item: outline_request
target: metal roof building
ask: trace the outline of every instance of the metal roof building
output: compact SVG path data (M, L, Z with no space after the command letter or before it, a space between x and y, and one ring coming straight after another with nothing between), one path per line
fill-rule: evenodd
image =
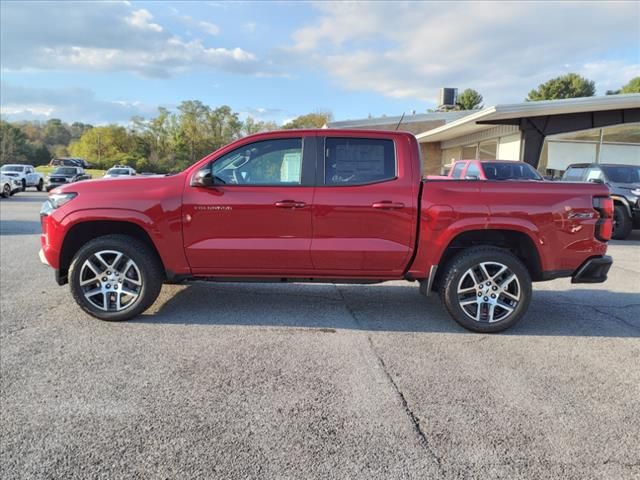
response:
M412 123L417 127L427 126L420 132L404 119L399 129L413 132L422 146L423 168L425 174L440 173L453 161L465 158L523 160L543 170L563 171L570 162L599 162L640 164L640 94L627 94L511 104L501 104L474 111L445 112L408 116L422 118ZM394 128L401 117L385 117L345 122L331 122L330 127L369 128L378 124Z

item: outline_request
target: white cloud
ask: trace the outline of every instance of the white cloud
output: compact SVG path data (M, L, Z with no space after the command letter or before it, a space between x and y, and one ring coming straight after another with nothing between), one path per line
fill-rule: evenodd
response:
M66 88L60 89L27 87L3 83L0 86L0 112L4 118L11 120L46 120L50 118L60 118L66 121L80 121L97 125L109 123L128 123L132 117L138 115L145 116L154 115L156 109L136 100L121 99L110 101L98 99L93 91L83 88Z
M348 89L376 91L390 97L418 99L432 103L441 87L475 88L483 94L487 103L523 100L529 90L551 77L575 71L595 80L600 94L607 88L617 88L640 72L638 57L638 25L640 21L640 8L636 2L617 3L613 9L611 3L537 2L508 3L504 2L390 3L334 2L315 4L321 15L315 22L297 30L292 36L293 43L284 53L298 58L301 63L323 69L340 85Z
M205 21L201 21L196 24L199 26L201 30L210 35L218 35L220 32L220 28L216 25L210 22Z
M157 32L161 32L163 30L161 26L155 23L151 23L150 20L152 20L153 16L148 10L144 9L132 11L131 16L125 17L125 21L130 25L137 28L144 30L149 30Z
M2 33L0 51L3 69L9 71L62 70L111 71L130 71L149 77L165 77L191 69L202 68L251 75L269 71L270 67L253 54L238 47L232 48L210 45L200 39L186 40L168 31L153 21L153 15L147 9L136 9L127 3L95 2L67 2L63 4L50 2L1 2ZM211 22L189 19L209 35L219 34L219 28Z

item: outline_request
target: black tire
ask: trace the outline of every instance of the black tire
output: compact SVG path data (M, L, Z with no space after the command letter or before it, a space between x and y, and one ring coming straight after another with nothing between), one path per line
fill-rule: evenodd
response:
M531 301L532 291L532 282L529 272L521 260L509 251L495 247L472 247L455 256L446 266L440 287L440 295L446 309L456 322L468 330L484 333L494 333L506 330L516 324L525 314ZM490 274L500 270L497 264L507 267L506 272L496 277L495 282L484 278L479 289L485 289L485 293L475 287L460 300L457 287L467 285L464 289L469 289L469 283L464 283L472 281L472 275L467 273L470 269L479 268L481 263L496 263L486 267ZM511 312L499 305L493 307L489 314L490 304L482 301L497 302L513 308ZM505 286L507 292L502 294L500 284L505 282L513 274L517 278ZM519 299L516 305L506 294L517 292ZM505 313L496 315L497 319L490 324L486 317L493 316L496 311ZM459 303L465 300L472 302L465 308ZM482 273L479 269L474 275L477 280ZM472 318L468 312L470 309L479 320ZM490 298L495 289L497 296L494 301Z
M43 191L44 183L42 179L40 179L36 187L37 191L41 192Z
M26 191L26 180L24 179L22 179L22 185L21 190L22 192Z
M633 227L632 222L632 218L630 217L626 208L624 205L616 204L614 208L613 229L612 238L618 240L623 240L627 238L631 233Z
M9 184L5 184L3 187L2 192L1 194L3 198L7 198L11 196L11 188Z
M76 254L73 259L69 271L69 281L72 294L75 300L84 311L99 319L107 321L124 321L135 317L143 312L152 305L159 295L165 275L161 262L153 250L142 242L130 236L114 234L100 237L93 240L84 245ZM118 311L106 311L96 307L92 302L85 298L83 288L80 284L80 277L82 273L82 266L93 254L105 250L114 250L122 253L135 262L141 276L141 285L138 297L122 310Z

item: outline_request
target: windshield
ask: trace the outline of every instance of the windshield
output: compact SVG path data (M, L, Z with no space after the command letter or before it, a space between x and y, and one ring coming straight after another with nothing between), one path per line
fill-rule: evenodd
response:
M628 166L601 166L601 167L609 181L617 183L640 183L640 167Z
M129 170L127 169L110 169L107 173L111 175L127 175L129 174Z
M65 167L61 168L58 168L54 170L53 174L62 175L74 175L76 174L76 170L75 168Z
M487 179L492 180L508 180L512 179L523 180L543 180L540 175L533 167L528 164L522 163L512 163L514 164L498 162L483 162L482 165Z
M20 172L24 171L24 167L22 166L16 166L4 165L0 170L0 171L7 172Z

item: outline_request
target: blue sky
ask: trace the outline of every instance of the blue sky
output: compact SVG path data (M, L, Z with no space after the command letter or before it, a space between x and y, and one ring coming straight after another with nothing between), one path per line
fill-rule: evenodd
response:
M599 94L619 87L640 73L640 2L537 2L507 3L475 2L322 2L314 3L266 2L26 2L2 1L0 55L2 73L0 94L2 117L14 120L56 118L94 123L127 123L133 115L153 116L158 106L173 108L183 100L197 99L213 106L227 104L242 115L280 123L301 114L328 109L337 120L425 111L434 107L439 87L475 88L485 96L485 104L520 102L531 88L551 77L573 71L595 80Z

